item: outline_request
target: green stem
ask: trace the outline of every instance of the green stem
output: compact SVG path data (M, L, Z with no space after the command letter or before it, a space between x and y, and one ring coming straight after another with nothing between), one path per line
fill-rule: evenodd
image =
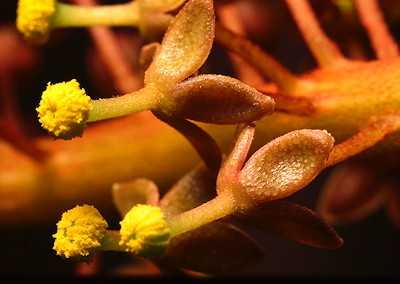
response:
M162 95L161 91L157 88L151 84L150 84L137 91L121 96L106 99L92 100L91 103L93 107L90 112L88 122L90 122L102 120L119 117L147 110L151 110L156 108Z
M92 6L85 6L75 5L57 2L56 11L52 21L52 28L65 27L76 27L99 26L133 26L137 27L139 24L139 11L137 1L133 1L123 4Z
M166 220L171 231L171 237L181 234L217 220L230 215L234 213L237 209L234 198L229 190L219 195L213 199L193 209L171 217L167 217Z
M101 241L101 249L99 250L106 251L125 251L125 247L119 245L119 242L121 238L120 235L119 231L109 230L107 230L102 240Z

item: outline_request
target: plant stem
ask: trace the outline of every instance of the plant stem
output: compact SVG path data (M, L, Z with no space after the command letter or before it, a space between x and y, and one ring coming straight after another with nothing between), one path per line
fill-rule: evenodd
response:
M238 55L253 66L269 79L278 85L279 89L284 92L289 93L298 80L296 76L258 46L251 42L247 39L230 31L223 26L217 23L215 31L215 40L224 47Z
M230 190L222 193L213 199L193 209L171 217L167 217L166 220L171 231L171 237L181 234L217 220L230 215L234 213L237 209L234 198Z
M139 26L139 11L137 1L132 1L124 4L89 6L74 5L57 2L56 11L52 23L52 28L65 27L76 27L99 26Z
M371 148L389 136L398 132L400 128L400 116L395 114L391 115L387 115L380 118L370 125L360 130L360 132L339 144L333 148L325 167L329 167L346 160Z
M326 35L322 29L309 3L304 0L286 0L288 7L291 12L296 23L308 46L321 67L337 64L343 62L345 59L337 47Z
M394 39L390 33L386 24L382 13L376 0L356 0L354 3L357 10L358 10L361 21L367 32L372 43L373 48L377 55L378 59L398 57L399 53L399 49Z
M119 117L134 113L154 109L158 106L158 103L162 95L161 91L156 87L150 84L137 91L121 96L106 99L92 100L91 103L93 107L89 114L88 122L96 121Z

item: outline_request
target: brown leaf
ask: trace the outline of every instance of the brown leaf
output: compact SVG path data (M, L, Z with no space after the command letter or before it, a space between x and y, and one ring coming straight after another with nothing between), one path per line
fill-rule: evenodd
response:
M189 0L180 11L170 26L164 37L159 50L158 50L152 63L145 74L145 84L153 83L162 88L168 88L177 83L183 80L192 74L203 65L208 56L212 46L214 35L215 18L214 14L213 3L211 0Z
M208 123L221 124L228 124L249 123L258 120L274 111L275 102L268 96L247 85L236 79L227 76L219 75L202 75L188 79L181 83L174 86L171 91L170 96L166 96L162 103L162 108L179 117L185 118Z
M143 178L139 178L132 181L120 183L114 183L112 187L112 196L114 204L122 217L136 204L147 204L155 206L158 206L159 199L159 195L158 188L156 184L150 180Z
M354 164L346 163L339 166L332 172L323 189L317 204L317 211L331 224L342 224L355 221L365 217L374 212L380 207L386 198L386 193L381 186L381 184L374 172L359 164Z
M203 164L201 164L181 178L163 197L160 202L160 206L163 212L167 215L175 215L190 210L212 199L215 195L215 174L210 172Z
M222 157L219 147L213 138L206 132L201 128L195 124L191 122L181 118L170 116L160 111L153 111L153 114L158 118L177 130L186 137L202 158L204 162L210 170L217 173L221 165L221 161Z
M333 146L334 140L332 136L327 132L322 130L309 130L307 129L294 131L273 140L261 148L252 155L242 169L239 176L240 182L234 188L234 192L237 197L238 203L244 206L251 204L256 204L271 200L283 198L292 194L310 183L320 172L324 168L326 161Z
M256 228L275 235L304 244L319 248L330 249L335 249L340 247L344 243L341 238L328 223L324 220L315 212L307 208L297 204L283 201L272 201L260 205L238 216L244 223Z
M264 255L263 251L257 243L248 235L233 225L222 222L214 222L183 234L171 239L169 247L166 253L166 257L178 266L195 271L211 274L223 273L241 269L251 265L259 261Z

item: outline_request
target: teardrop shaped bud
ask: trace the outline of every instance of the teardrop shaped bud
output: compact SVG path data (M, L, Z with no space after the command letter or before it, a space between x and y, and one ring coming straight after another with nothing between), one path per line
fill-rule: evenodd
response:
M145 74L145 84L154 83L163 88L168 88L188 77L201 67L207 58L211 49L214 37L215 16L214 15L213 2L210 0L189 0L180 11L171 24L162 41L160 48L155 56L155 58Z
M262 247L246 233L235 226L224 222L213 222L192 231L187 232L171 239L168 249L165 256L173 263L184 268L199 272L213 274L230 272L245 268L261 260L264 254Z
M260 119L264 116L270 114L274 111L275 103L270 97L259 92L256 89L249 86L236 79L227 76L219 75L201 75L189 79L179 84L177 84L170 90L170 94L165 96L161 107L166 111L176 116L202 122L217 124L230 124L249 123Z
M294 131L273 140L261 148L252 155L242 169L239 176L239 182L233 187L233 191L237 200L238 205L241 209L271 200L284 198L298 191L307 185L323 170L328 157L334 143L334 139L327 131L321 130L309 130L307 129Z
M352 164L347 162L336 167L329 177L327 181L323 187L317 203L317 211L332 225L344 224L356 221L362 219L378 210L387 200L387 194L379 177L374 171L358 164Z
M271 234L307 245L319 248L328 249L336 249L343 245L343 240L328 223L315 212L305 207L294 203L277 200L268 202L246 211L245 214L237 214L239 219L246 224Z

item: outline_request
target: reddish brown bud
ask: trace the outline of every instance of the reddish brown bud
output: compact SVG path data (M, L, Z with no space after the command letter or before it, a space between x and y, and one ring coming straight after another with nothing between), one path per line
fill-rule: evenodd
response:
M259 92L255 89L233 78L220 75L203 75L194 77L174 86L171 90L169 95L165 97L162 108L173 115L180 117L208 123L219 124L235 124L252 122L261 119L263 116L271 114L274 110L275 103L270 97Z

